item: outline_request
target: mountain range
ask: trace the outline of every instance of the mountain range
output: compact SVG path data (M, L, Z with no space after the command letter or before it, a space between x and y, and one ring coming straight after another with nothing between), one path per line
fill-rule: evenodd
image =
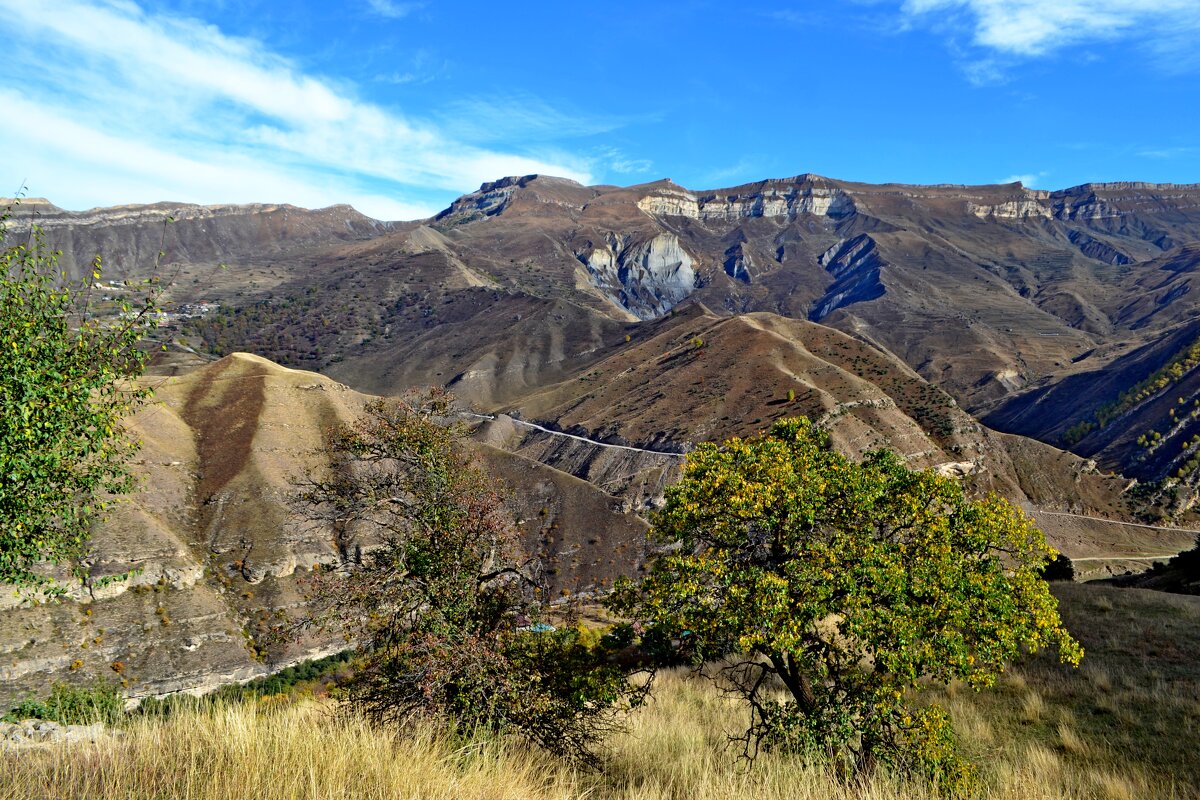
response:
M1170 377L1176 395L1190 394L1188 350L1200 335L1191 281L1200 261L1200 186L1132 183L1092 184L1051 192L1021 187L866 185L805 175L719 190L693 192L666 180L631 187L585 186L560 178L528 176L490 182L421 223L377 223L342 205L312 212L285 206L141 206L68 213L36 200L18 206L17 223L35 212L74 275L99 251L116 279L143 275L156 266L174 279L173 293L180 302L212 298L222 311L192 327L207 351L253 351L285 365L314 368L367 391L386 392L421 383L450 383L466 400L499 409L550 383L587 370L627 334L692 300L720 315L766 312L836 328L898 358L991 427L1032 437L1097 459L1101 466L1152 481L1173 474L1190 461L1193 427L1150 397L1122 403L1121 394L1164 368L1187 361L1186 375ZM1153 449L1135 443L1157 432L1161 438Z
M115 661L137 665L146 694L211 685L335 646L317 639L285 650L258 644L255 632L274 614L300 602L299 575L340 555L322 532L306 530L285 502L289 481L319 463L323 431L354 413L368 397L430 384L450 386L473 422L480 455L507 484L530 545L552 559L556 591L595 590L645 562L644 519L694 443L756 432L781 416L803 414L825 422L843 451L895 448L913 465L960 476L977 492L996 490L1033 512L1053 543L1091 574L1123 570L1190 546L1200 447L1200 321L1190 286L1200 262L1200 185L1092 184L1051 192L1022 187L868 185L803 175L719 190L693 191L666 180L631 187L587 186L548 176L512 177L485 184L426 221L380 223L342 205L316 211L271 205L202 207L167 203L67 213L42 200L22 200L7 225L10 239L38 222L69 275L83 277L99 252L104 269L96 307L117 303L142 278L157 273L167 286L168 315L158 333L169 347L150 371L159 399L132 422L143 441L145 490L97 533L97 575L123 571L136 561L144 571L94 602L110 605L115 623L83 659L85 672ZM0 628L1 684L31 686L63 672L81 653L63 651L55 636L80 613L67 605L7 611Z

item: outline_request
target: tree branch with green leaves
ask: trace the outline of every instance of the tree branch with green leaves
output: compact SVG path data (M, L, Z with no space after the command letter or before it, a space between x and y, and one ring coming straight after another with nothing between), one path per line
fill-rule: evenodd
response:
M10 244L4 237L8 211L0 219L0 425L0 583L47 596L63 595L67 586L52 576L50 567L65 567L73 578L86 581L91 531L113 505L115 496L131 491L135 483L127 465L140 445L125 432L122 422L149 397L150 390L136 383L150 356L140 345L155 322L158 294L152 283L138 304L123 304L120 316L93 316L89 291L102 274L100 257L94 259L89 280L72 284L57 267L59 253L47 245L43 231L34 223L25 241Z

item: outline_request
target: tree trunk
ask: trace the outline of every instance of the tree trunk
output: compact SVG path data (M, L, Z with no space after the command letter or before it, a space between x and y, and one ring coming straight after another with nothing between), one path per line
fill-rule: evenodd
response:
M770 659L777 673L801 709L807 713L813 710L815 703L815 694L809 677L800 670L793 659L789 659L784 653L770 654Z
M868 781L875 773L878 766L878 759L875 750L875 742L871 739L864 737L860 751L855 756L855 771L857 779L863 782Z

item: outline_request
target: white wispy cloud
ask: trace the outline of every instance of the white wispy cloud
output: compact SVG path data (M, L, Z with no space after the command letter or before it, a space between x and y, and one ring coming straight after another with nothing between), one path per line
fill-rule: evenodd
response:
M1042 56L1071 45L1121 39L1136 41L1161 57L1163 67L1178 69L1196 66L1197 57L1194 45L1200 29L1200 0L904 0L901 7L905 23L928 25L952 35L966 30L973 46L1002 57L1027 58ZM998 62L992 61L989 68L995 71Z
M714 168L697 176L695 180L697 188L712 188L720 186L728 186L732 182L750 180L752 176L758 173L759 169L751 159L743 157L738 162Z
M437 56L432 50L425 48L418 48L409 55L401 67L388 72L379 73L372 79L377 82L395 85L420 84L426 84L446 75L449 71L450 62L446 59Z
M1002 84L1008 82L1008 76L1004 64L993 58L972 59L960 59L963 72L969 83L977 87Z
M1166 147L1148 147L1137 151L1136 155L1146 158L1159 159L1173 159L1186 157L1194 154L1200 152L1200 148L1193 146L1170 146Z
M613 171L622 174L644 174L650 172L653 168L653 162L648 159L617 157L610 161L610 165Z
M524 92L514 91L506 94L462 97L449 103L439 117L439 122L444 129L476 141L510 140L541 141L590 136L609 132L625 125L627 121L615 116L591 113L582 109L552 106L539 98Z
M775 9L762 12L762 16L773 21L795 27L806 28L821 24L825 21L825 17L818 11L810 10L800 10L789 8L787 9Z
M653 169L653 162L648 159L631 157L625 151L615 147L607 146L597 149L595 160L604 165L612 172L623 175L636 175L648 173Z
M372 11L379 15L390 18L397 19L405 17L422 8L426 4L422 2L398 2L394 0L367 0L367 4Z
M998 181L999 184L1007 184L1016 182L1020 182L1025 188L1033 188L1047 176L1045 171L1037 173L1024 173L1011 175Z
M8 85L0 95L9 123L0 127L0 151L6 154L4 174L17 162L22 175L0 174L0 182L29 181L31 190L69 207L165 199L200 202L283 201L314 206L349 201L368 214L392 219L423 217L439 209L445 193L468 191L483 181L510 174L550 173L590 182L587 161L549 159L474 142L430 120L417 119L361 99L353 86L307 73L298 65L269 51L259 42L231 37L203 22L152 15L126 0L0 0L0 33L5 34Z

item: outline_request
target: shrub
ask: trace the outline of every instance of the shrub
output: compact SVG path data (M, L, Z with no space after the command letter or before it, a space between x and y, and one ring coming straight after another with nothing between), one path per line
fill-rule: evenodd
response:
M7 722L30 718L47 720L65 724L89 724L96 723L115 724L124 717L125 697L119 686L105 681L97 680L85 686L74 686L62 683L54 684L48 697L41 701L28 699L15 706L3 717Z
M452 401L448 393L432 392L369 404L360 420L335 432L329 442L331 465L327 476L301 483L299 500L314 522L376 539L378 544L336 570L317 575L311 595L313 614L307 624L339 626L347 640L358 643L360 667L344 689L350 704L375 722L405 726L427 717L443 718L461 726L519 733L552 753L594 763L594 748L613 727L618 710L640 704L645 691L599 649L586 646L576 628L555 631L539 623L548 593L538 580L538 562L520 555L515 521L495 485L465 449L463 428L443 425Z

